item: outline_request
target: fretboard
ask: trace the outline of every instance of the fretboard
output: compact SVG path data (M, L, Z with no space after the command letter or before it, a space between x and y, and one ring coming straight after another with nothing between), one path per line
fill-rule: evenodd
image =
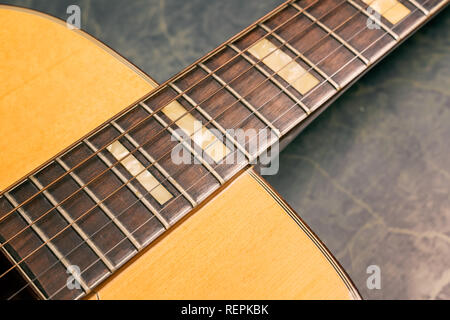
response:
M30 288L42 299L77 299L85 295L246 167L254 163L284 137L320 112L353 82L446 4L446 0L305 0L287 2L155 90L135 105L130 107L35 171L0 194L0 233L1 249L11 263L0 270L0 284L18 276L24 278L2 298L15 298ZM74 274L79 286L67 286L67 277Z

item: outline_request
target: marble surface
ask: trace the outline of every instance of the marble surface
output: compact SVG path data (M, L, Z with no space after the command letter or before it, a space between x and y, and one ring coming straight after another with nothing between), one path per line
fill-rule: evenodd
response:
M447 9L416 34L363 78L337 101L281 153L280 160L280 173L267 179L300 214L333 253L349 274L365 299L450 299L450 35L450 9ZM283 1L272 0L221 0L132 0L128 1L112 0L77 1L73 0L0 0L0 3L14 4L36 9L66 19L66 7L71 4L78 4L82 11L82 28L106 43L160 82L165 80L245 27ZM368 290L366 268L371 265L378 265L381 271L381 290Z

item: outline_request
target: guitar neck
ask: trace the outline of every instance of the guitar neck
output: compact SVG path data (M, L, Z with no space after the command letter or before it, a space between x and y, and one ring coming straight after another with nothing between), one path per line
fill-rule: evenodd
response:
M13 269L19 269L41 298L80 298L168 229L244 168L253 163L283 138L312 119L359 77L445 5L448 0L305 0L288 1L159 87L139 102L125 110L0 195L0 236L2 248L14 263ZM70 290L65 287L66 270L74 261L83 266L80 289ZM16 221L16 233L8 234L2 230L2 222L8 219ZM73 237L74 241L60 241L63 237Z

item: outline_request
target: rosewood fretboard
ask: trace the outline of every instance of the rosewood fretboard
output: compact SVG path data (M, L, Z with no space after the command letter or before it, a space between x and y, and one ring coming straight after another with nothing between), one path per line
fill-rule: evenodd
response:
M306 0L287 2L150 94L137 105L130 107L93 133L2 193L0 197L0 240L3 253L0 263L0 284L1 298L19 298L30 292L45 299L74 299L82 297L184 216L277 141L319 111L392 48L402 41L448 2L441 0ZM77 272L70 266L78 266L80 288L71 289L66 285L68 276ZM189 159L191 164L173 162L173 150L177 150ZM252 149L252 141L258 140L264 129L270 139ZM245 129L248 137L243 140L230 133L230 129ZM193 126L196 119L202 126Z

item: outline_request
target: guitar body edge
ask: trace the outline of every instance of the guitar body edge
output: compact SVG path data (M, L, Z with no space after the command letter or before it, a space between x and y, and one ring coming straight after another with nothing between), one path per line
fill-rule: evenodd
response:
M209 201L176 225L173 229L128 263L87 297L92 299L358 299L359 295L341 267L312 232L270 187L250 168L217 193ZM5 138L0 140L0 191L5 189L40 166L48 160L151 91L157 85L152 79L110 49L82 31L68 29L62 21L28 9L0 5L0 19L3 23L0 32L0 77L8 79L0 89L0 135Z

